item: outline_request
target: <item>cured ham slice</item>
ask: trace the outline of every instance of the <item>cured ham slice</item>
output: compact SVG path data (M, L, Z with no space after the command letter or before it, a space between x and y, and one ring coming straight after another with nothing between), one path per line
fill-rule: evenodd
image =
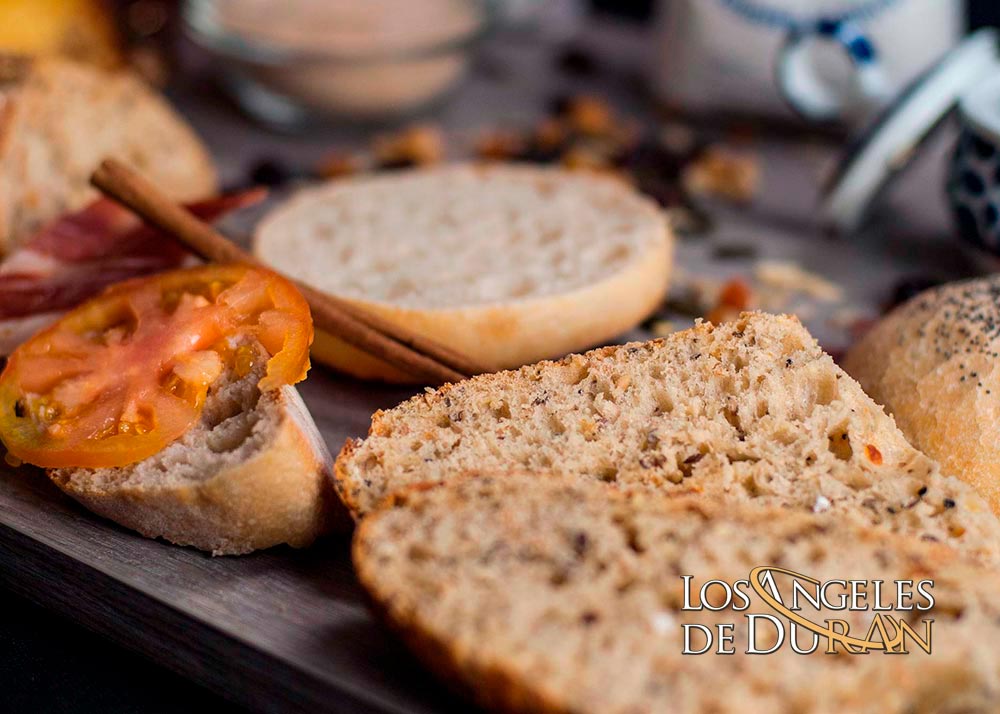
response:
M43 228L0 264L0 355L7 355L19 344L67 310L98 293L108 285L130 278L172 269L194 261L194 257L168 235L144 223L130 211L107 199L99 199L79 211L65 215ZM188 209L202 220L213 221L232 211L259 202L267 193L262 189L253 189L187 205Z

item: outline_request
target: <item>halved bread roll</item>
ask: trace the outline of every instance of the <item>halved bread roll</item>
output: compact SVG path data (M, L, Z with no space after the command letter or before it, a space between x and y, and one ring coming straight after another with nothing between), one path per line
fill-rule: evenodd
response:
M672 238L664 216L655 205L617 180L572 172L516 166L454 166L338 181L304 191L266 217L255 232L254 250L258 257L278 270L461 351L489 369L510 368L608 341L628 330L653 311L666 293L672 260ZM317 360L362 378L409 381L411 377L320 332L312 350Z
M210 391L199 424L155 455L129 467L90 469L53 469L48 475L59 488L91 510L148 537L160 537L179 545L188 545L220 555L241 554L285 543L299 548L307 545L345 516L330 483L332 459L310 415L294 386L261 393L257 386L265 360L258 360L257 368L240 379L228 372Z

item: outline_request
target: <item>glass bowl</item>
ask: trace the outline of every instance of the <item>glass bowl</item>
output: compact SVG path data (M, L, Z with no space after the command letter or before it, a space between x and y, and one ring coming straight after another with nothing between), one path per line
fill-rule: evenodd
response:
M216 69L240 105L253 116L275 126L293 127L325 120L386 121L413 114L443 96L466 74L474 50L493 26L498 11L494 0L284 0L187 0L183 14L189 38L212 54Z

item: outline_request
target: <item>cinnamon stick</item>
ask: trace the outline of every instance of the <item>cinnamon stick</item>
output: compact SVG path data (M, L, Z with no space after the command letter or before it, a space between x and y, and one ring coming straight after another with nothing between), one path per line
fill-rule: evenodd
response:
M291 277L309 304L315 326L415 377L435 383L454 382L485 371L459 353L339 299L317 290ZM130 209L149 223L174 236L198 255L215 262L239 262L262 265L255 257L243 250L169 198L148 180L118 161L108 158L92 173L91 183L103 193Z

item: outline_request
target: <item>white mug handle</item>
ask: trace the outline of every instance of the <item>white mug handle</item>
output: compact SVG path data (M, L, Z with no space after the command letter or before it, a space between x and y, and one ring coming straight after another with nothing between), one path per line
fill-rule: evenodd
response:
M874 46L855 23L850 21L822 20L810 31L795 31L790 33L781 51L777 65L778 85L784 97L797 112L809 120L829 120L843 117L853 112L870 110L883 104L890 98L889 86ZM832 42L840 45L853 66L852 83L847 89L833 85L822 77L809 54L811 43L823 41Z

